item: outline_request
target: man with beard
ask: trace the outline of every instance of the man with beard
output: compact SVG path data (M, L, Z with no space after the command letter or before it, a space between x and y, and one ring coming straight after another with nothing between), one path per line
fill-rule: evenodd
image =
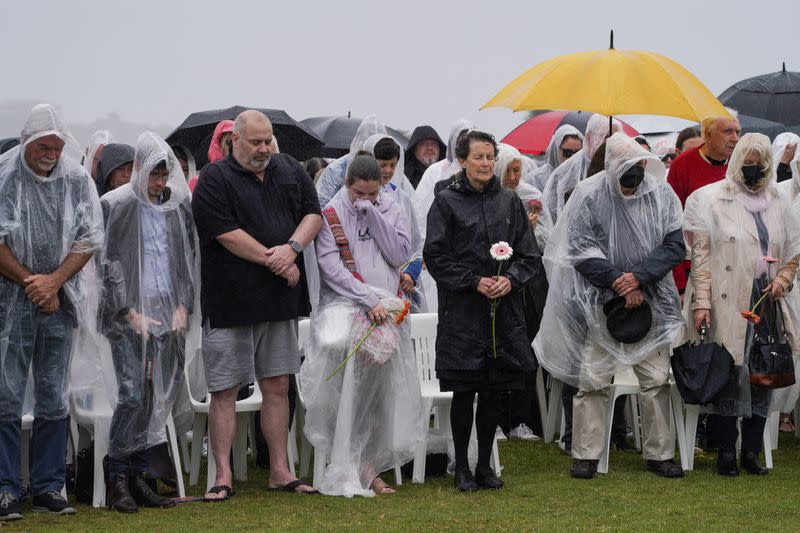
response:
M427 125L415 127L405 153L405 175L415 189L425 171L431 165L441 160L445 157L446 146L433 128Z
M234 121L231 156L204 167L193 196L192 205L201 248L201 303L203 322L202 348L207 385L211 396L209 416L210 451L216 463L216 482L205 497L209 500L224 500L233 495L230 452L235 430L235 402L240 386L257 381L262 394L261 427L270 452L269 487L292 492L312 492L313 488L295 478L289 471L286 452L289 417L288 387L290 374L299 372L300 355L297 343L297 317L310 315L309 295L303 270L303 251L321 229L322 219L318 198L312 181L297 161L285 154L274 154L272 125L266 116L256 110L246 110Z

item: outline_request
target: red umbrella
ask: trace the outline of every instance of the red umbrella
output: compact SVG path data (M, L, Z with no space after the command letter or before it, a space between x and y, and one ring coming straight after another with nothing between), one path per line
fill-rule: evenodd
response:
M544 153L556 129L562 125L567 124L574 126L581 132L585 131L586 125L592 113L577 111L556 110L541 114L526 121L503 138L501 142L515 147L522 153L537 155ZM620 121L623 125L623 129L626 134L632 137L639 135L637 131L625 122Z

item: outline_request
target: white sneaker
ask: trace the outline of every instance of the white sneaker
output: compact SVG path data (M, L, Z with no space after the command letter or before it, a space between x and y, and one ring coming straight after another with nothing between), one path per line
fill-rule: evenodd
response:
M524 423L512 429L509 434L509 438L513 439L526 440L538 440L541 438L534 434L532 430Z
M507 438L500 426L497 426L495 435L495 439L499 441L504 440L508 439Z

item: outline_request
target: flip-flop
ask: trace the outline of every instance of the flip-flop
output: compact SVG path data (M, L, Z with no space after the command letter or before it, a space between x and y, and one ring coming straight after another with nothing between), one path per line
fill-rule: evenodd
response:
M296 479L286 484L271 488L267 490L274 491L280 491L293 493L298 494L319 494L319 490L305 491L299 491L295 490L298 486L304 485L314 488L311 484L301 479Z
M223 491L226 491L226 496L223 498L203 498L203 502L222 502L232 497L235 493L231 486L224 485L215 486L208 490L208 493L217 494Z

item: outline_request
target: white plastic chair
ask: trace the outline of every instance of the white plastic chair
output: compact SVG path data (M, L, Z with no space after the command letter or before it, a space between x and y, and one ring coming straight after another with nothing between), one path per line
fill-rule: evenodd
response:
M305 410L305 401L299 378L296 380L298 400L294 421L291 430L291 437L296 436L296 428L300 427L301 438L300 461L300 477L305 477L308 472L312 447L302 430ZM328 459L328 453L313 446L314 456L313 477L312 482L316 483L323 478ZM310 319L303 319L298 322L298 346L303 352L309 344L311 332L310 327ZM401 486L403 481L399 463L394 468L395 485Z
M103 459L108 453L110 425L113 411L106 398L90 394L84 394L80 395L72 394L70 398L72 418L75 424L71 430L74 442L78 441L78 427L85 429L94 441L94 456L93 507L105 507L106 501L106 490L103 463ZM176 473L179 497L185 497L185 489L182 475L181 460L174 423L170 414L166 423L167 440ZM75 445L76 451L81 446Z
M549 402L546 406L546 415L543 427L544 434L543 439L545 443L549 443L554 440L556 429L556 425L563 423L563 407L561 398L563 387L563 383L552 376L548 377L550 386Z
M423 403L422 416L424 425L428 428L427 435L418 442L415 452L412 482L417 483L424 483L427 448L429 438L444 438L452 441L452 430L450 424L450 410L452 402L452 392L441 392L435 373L435 348L438 319L438 313L409 314L410 330L415 353L418 375ZM500 464L497 440L493 441L491 463L496 473L500 477L502 468ZM430 416L434 413L434 425L430 427ZM474 427L471 439L475 438Z
M194 375L203 376L203 371L198 372L196 366L202 364L202 353L199 349L196 356L186 364L184 371L186 385L193 413L193 419L191 453L191 460L189 485L193 486L198 483L201 458L202 446L207 427L208 416L210 405L210 397L203 378L194 390L189 376ZM243 400L236 401L236 431L233 444L233 462L232 467L235 479L244 482L247 478L247 439L251 413L259 411L262 403L262 397L259 387L255 384L251 395ZM209 437L207 449L208 466L207 471L207 490L212 487L216 478L216 467Z
M610 452L610 442L613 423L614 407L617 398L624 395L634 395L633 401L630 403L632 410L632 421L635 441L640 444L639 425L639 416L638 403L635 397L640 391L639 383L633 370L629 368L615 375L613 383L608 387L608 404L607 417L605 423L604 445L597 469L598 473L608 473L608 463Z

